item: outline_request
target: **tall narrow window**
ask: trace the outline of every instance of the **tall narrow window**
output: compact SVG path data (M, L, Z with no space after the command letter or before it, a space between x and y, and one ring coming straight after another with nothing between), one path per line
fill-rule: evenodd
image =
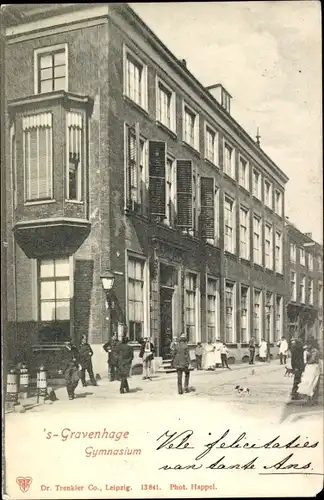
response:
M176 210L176 163L172 158L167 158L166 167L166 212L165 223L170 226L174 226L175 222Z
M297 296L296 279L296 273L293 271L291 271L290 276L290 283L291 299L292 301L296 301L297 300Z
M147 68L136 56L131 53L126 48L125 53L125 76L124 80L125 84L125 89L124 91L127 96L137 104L146 110L147 104Z
M249 210L242 207L240 209L240 257L248 260L250 257L250 227L249 214Z
M17 206L17 173L16 152L16 141L15 128L15 124L13 123L10 128L10 155L11 167L12 185L13 205L15 209Z
M235 253L235 208L234 201L227 196L225 196L224 209L224 246L225 250L231 253Z
M265 224L265 267L272 270L273 268L273 232L271 224Z
M306 282L305 276L301 276L300 281L300 302L305 304L306 300L305 293L306 295L305 286L305 280Z
M323 307L323 284L324 283L320 282L318 284L318 307L321 308Z
M249 190L249 165L247 161L243 158L240 155L239 162L239 184L247 190Z
M276 336L275 341L279 341L281 338L283 334L283 298L277 294L276 299Z
M249 287L241 286L241 290L240 319L240 342L244 343L248 342L250 333L249 316Z
M192 147L199 151L199 115L186 105L184 105L183 110L183 140Z
M283 197L282 193L278 190L275 190L275 211L278 215L282 216L283 210Z
M313 269L313 255L310 253L308 253L308 269L312 271Z
M266 338L271 344L274 340L274 330L273 319L274 315L273 300L273 294L267 291L266 296L266 329L267 327Z
M218 316L217 283L217 279L208 278L207 281L206 299L207 311L207 342L214 342L217 337Z
M313 305L314 301L314 284L313 280L309 278L308 281L308 301L310 305Z
M189 343L195 343L197 339L197 327L198 323L197 318L198 314L197 299L197 276L192 273L187 273L185 280L185 309L186 315L185 319L186 323L186 332Z
M295 263L296 261L296 244L293 242L291 242L290 245L290 258L291 262Z
M305 249L301 247L300 250L300 265L305 266L306 262L305 261Z
M143 260L128 257L128 312L129 334L129 339L132 341L139 341L144 335L144 320L145 316L144 309L144 262Z
M83 157L83 141L82 137L83 125L82 115L78 113L70 112L67 115L67 140L68 162L67 196L67 199L81 201L82 197Z
M126 202L127 208L140 212L144 214L147 212L147 202L146 204L148 180L147 140L139 136L139 132L130 127L126 126Z
M70 273L69 258L65 258L63 259L45 259L39 261L39 319L42 321L47 321L70 320Z
M28 116L23 118L24 163L25 181L25 201L47 200L52 198L53 155L52 148L52 113L44 113L42 114Z
M272 187L271 183L266 180L264 182L264 202L266 206L272 209Z
M261 313L262 301L262 295L260 290L254 290L253 297L253 332L254 336L259 343L263 335L262 328L262 317Z
M176 128L175 125L175 95L173 91L168 87L160 80L158 80L157 87L157 120L164 125L169 129L174 132Z
M37 86L36 84L37 93L46 93L61 90L67 90L67 50L65 45L45 49L39 49L35 51L35 60L37 67Z
M235 298L235 284L231 282L226 281L225 284L225 341L231 343L235 342L235 319L236 315Z
M234 150L230 145L225 142L224 145L224 172L228 175L233 178L235 178L235 159Z
M257 170L253 169L252 182L252 193L256 198L261 199L261 175Z
M217 134L211 128L206 125L205 130L205 158L211 162L216 165L218 164L218 143L217 145L218 138Z
M275 250L276 268L276 272L281 273L282 273L283 269L282 268L282 235L280 232L276 231L276 245Z
M253 218L253 260L255 264L262 265L262 254L261 235L261 220L259 217L255 216Z

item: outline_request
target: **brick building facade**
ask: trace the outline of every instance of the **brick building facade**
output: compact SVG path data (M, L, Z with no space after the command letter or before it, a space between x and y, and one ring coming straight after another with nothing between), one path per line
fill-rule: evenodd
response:
M259 339L265 337L273 346L285 331L286 281L284 276L285 186L288 178L230 115L230 94L219 84L205 89L187 69L185 61L177 59L126 4L40 4L16 7L24 14L23 22L7 23L6 74L8 113L6 122L8 155L7 168L8 251L7 282L9 348L12 360L30 356L34 345L45 343L59 343L70 335L77 342L84 333L98 349L118 324L124 324L134 346L142 336L149 335L154 339L159 357L167 356L169 337L185 332L191 345L219 338L227 342L237 360L245 357L247 343L252 333ZM108 311L100 277L107 269L115 273L115 283L110 297L112 310Z

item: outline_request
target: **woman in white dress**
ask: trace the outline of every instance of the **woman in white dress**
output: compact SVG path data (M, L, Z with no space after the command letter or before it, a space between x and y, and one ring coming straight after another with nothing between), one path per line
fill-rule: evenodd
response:
M259 346L259 360L263 362L265 362L267 357L267 342L262 338L260 343Z
M217 365L221 365L222 364L221 357L221 351L223 347L223 343L218 339L216 339L216 342L214 346L214 364L216 369Z
M204 350L202 368L203 366L203 370L213 370L215 366L214 351L214 347L211 342L212 341L209 341Z
M307 342L307 345L304 353L305 355L305 363L306 361L304 372L302 373L301 382L298 387L298 394L307 398L308 403L311 404L316 401L318 395L319 389L319 379L321 372L319 358L319 352L313 338Z

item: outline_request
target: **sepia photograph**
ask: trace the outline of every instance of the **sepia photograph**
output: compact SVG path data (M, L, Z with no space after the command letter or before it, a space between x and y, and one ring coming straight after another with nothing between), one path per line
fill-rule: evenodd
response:
M323 326L323 238L322 53L321 4L315 0L225 1L183 2L0 4L1 260L2 461L2 497L7 500L187 498L315 497L323 488L324 469Z

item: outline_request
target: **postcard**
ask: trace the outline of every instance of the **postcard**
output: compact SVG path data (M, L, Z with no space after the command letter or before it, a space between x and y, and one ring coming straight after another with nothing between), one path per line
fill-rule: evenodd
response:
M321 39L320 10L318 2L221 2L38 4L2 4L0 9L1 43L1 297L3 437L3 498L10 500L265 497L315 496L323 489L323 276L321 106Z

